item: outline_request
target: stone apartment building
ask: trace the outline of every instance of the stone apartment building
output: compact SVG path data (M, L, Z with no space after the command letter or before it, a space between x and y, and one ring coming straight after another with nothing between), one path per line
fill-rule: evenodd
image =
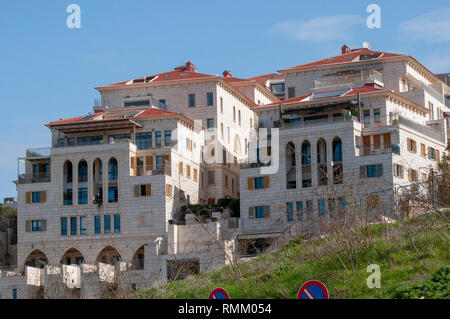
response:
M345 206L344 196L352 185L359 185L361 180L371 184L361 196L362 203L375 202L384 207L383 214L388 215L395 189L427 179L430 168L435 168L447 147L448 119L444 118L448 111L443 98L449 93L450 87L410 56L373 51L367 48L353 50L343 45L341 55L285 69L279 71L285 78L286 98L281 104L275 103L256 107L260 128L279 128L279 168L275 174L263 174L261 168L269 164L274 165L274 158L269 156L272 162L264 164L264 158L270 151L260 152L260 162L250 164L240 171L241 213L239 233L237 237L243 254L249 249L244 243L258 240L261 247L277 244L277 240L293 228L302 230L314 218L330 218L339 204ZM261 137L249 147L253 150L264 144L273 149L270 132L267 140Z
M373 51L367 48L353 50L344 45L341 55L247 79L235 78L228 69L220 76L199 73L191 61L170 71L98 87L101 99L92 113L47 124L52 136L50 149L28 149L25 157L19 159L22 171L17 180L18 233L17 250L18 273L26 266L39 268L52 266L65 265L92 265L115 264L127 271L126 285L141 286L161 283L172 277L174 268L187 261L201 273L227 264L230 253L253 254L243 243L257 242L260 247L276 246L278 241L296 224L307 224L310 213L327 218L329 201L323 189L331 184L342 188L345 183L363 179L379 181L368 195L392 193L397 186L413 184L437 164L447 145L447 111L444 100L450 88L410 56ZM179 214L182 206L188 204L214 204L223 197L240 198L240 218L231 218L226 214L216 213L204 223L199 223L192 214ZM0 296L26 296L26 280L18 276L0 278ZM269 164L254 162L253 153L261 161L267 154L271 164L279 163L279 169L269 174L262 174L261 168ZM269 128L269 139L255 137L259 128ZM95 286L86 285L86 296L95 296ZM271 128L279 128L279 139L271 138ZM90 276L82 270L81 278Z

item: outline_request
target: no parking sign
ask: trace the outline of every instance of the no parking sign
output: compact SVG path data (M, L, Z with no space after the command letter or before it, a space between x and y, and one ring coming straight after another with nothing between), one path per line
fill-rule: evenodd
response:
M298 292L297 299L329 299L329 296L328 291L326 287L322 282L316 280L312 280L303 284L301 288L300 288Z
M221 288L215 288L210 294L208 299L230 299L229 295L225 289Z

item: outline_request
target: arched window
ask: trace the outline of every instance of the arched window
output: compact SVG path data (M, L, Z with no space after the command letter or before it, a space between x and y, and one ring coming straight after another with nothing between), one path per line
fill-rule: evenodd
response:
M71 162L70 161L66 161L64 164L63 173L64 179L64 183L71 184L73 180L73 166Z
M296 187L296 168L295 149L295 145L291 142L289 142L286 146L285 150L286 162L286 171L287 189L295 189Z
M111 158L109 162L108 169L108 176L109 180L117 180L118 176L118 164L116 159L115 158Z
M87 182L88 176L88 168L87 163L85 160L81 160L79 163L78 168L78 182Z
M342 146L342 142L340 138L338 137L337 137L333 139L332 150L333 148L333 162L342 162L343 154Z
M103 169L102 160L98 158L93 162L93 167L92 171L93 175L93 181L94 199L94 203L98 204L103 202Z
M317 153L318 175L318 185L321 186L327 185L327 149L326 141L322 138L320 138L317 143Z
M302 145L302 165L310 165L311 163L311 146L309 142L308 141L304 141Z

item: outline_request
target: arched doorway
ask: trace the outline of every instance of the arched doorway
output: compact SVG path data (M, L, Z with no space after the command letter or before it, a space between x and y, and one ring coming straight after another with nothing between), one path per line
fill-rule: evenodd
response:
M143 245L134 253L132 263L132 268L138 270L143 270L144 268L144 260L145 256L144 251L144 245Z
M85 259L83 255L78 249L72 247L67 250L66 251L61 258L60 261L61 264L70 265L80 265L84 263L85 263Z
M40 250L39 249L35 249L28 255L25 261L25 266L27 266L39 268L44 268L47 263L48 265L48 260L46 255Z
M118 250L111 246L106 246L108 247L103 248L97 256L97 257L96 261L99 262L114 265L121 261L123 259L118 251Z

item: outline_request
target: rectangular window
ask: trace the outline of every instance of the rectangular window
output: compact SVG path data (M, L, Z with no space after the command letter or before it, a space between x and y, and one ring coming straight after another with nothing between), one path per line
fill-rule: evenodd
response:
M164 134L165 138L164 136L165 140L165 143L164 141L165 146L170 146L171 144L171 131L165 131L165 136Z
M395 176L399 178L403 178L403 166L398 164L394 164L394 176Z
M426 149L425 144L421 144L421 156L425 157L426 155Z
M79 188L78 193L78 203L79 205L83 205L88 203L88 189L86 188Z
M194 168L193 173L193 175L194 181L198 181L198 170Z
M63 217L62 219L61 217L61 236L67 236L67 217Z
M42 231L42 221L40 220L33 220L32 223L32 232L38 232Z
M220 130L221 134L220 136L223 141L224 137L224 126L222 122L220 125L221 132Z
M220 113L223 114L223 97L220 97Z
M152 146L152 133L150 132L146 132L148 133L137 133L136 136L136 141L137 149L139 150L143 150L150 149Z
M187 178L191 178L191 169L190 165L186 165L186 176Z
M381 121L381 114L380 109L374 109L374 123L380 123Z
M124 102L124 107L131 107L142 106L146 106L150 105L150 100L138 100L136 101L130 101Z
M73 235L77 235L77 217L71 217L70 220L71 226L70 224L71 229L71 233L69 234Z
M156 170L158 171L162 171L163 169L163 156L156 156Z
M256 206L255 209L255 218L264 218L265 216L265 207L263 206Z
M114 214L114 233L120 233L121 229L120 220L120 214L116 214L115 216Z
M171 197L173 196L172 193L172 185L168 184L166 184L166 195L167 197Z
M227 127L227 142L230 143L230 134L231 136L230 131L230 127Z
M77 140L77 144L78 146L93 145L101 144L103 141L103 136L91 136L89 137L79 137Z
M17 289L13 289L12 292L12 299L17 299Z
M208 171L208 185L214 185L215 183L215 171Z
M366 125L370 125L370 110L364 110L363 113L364 124Z
M300 219L304 218L303 217L303 202L301 201L297 201L296 205L297 217Z
M295 96L295 87L289 87L288 90L288 98L296 97Z
M294 220L294 215L293 202L288 202L287 204L286 202L287 210L287 221L289 222L293 222Z
M239 109L238 114L238 125L241 126L241 112Z
M163 110L167 109L166 108L166 100L164 99L159 99L158 104L159 104L159 108Z
M211 129L214 128L214 119L207 119L207 129Z
M214 96L212 92L208 92L207 95L207 106L213 106L214 104Z
M233 122L236 122L236 108L237 107L233 106Z
M109 187L108 190L108 202L111 203L118 202L118 187Z
M361 166L360 168L361 178L372 178L379 177L383 176L383 169L382 164L375 164L377 165L373 165Z
M105 234L109 234L111 231L111 216L109 215L104 215L104 232Z
M195 94L189 94L188 99L189 107L195 107Z
M80 217L80 235L86 235L87 231L87 218L85 216L81 216L83 217Z
M160 148L162 144L160 143L162 143L161 138L161 131L156 131L155 134L155 146L156 148Z
M72 205L73 201L73 196L72 189L66 189L66 190L63 195L63 204L66 205Z
M32 203L38 203L42 202L42 192L32 192Z
M101 232L101 216L94 216L94 230L95 234L100 234Z
M408 150L413 153L416 153L417 152L417 148L416 145L417 145L415 140L411 139L408 138L407 141Z
M182 175L183 175L183 163L181 162L179 162L179 174Z
M326 201L324 200L320 200L318 201L319 207L319 216L321 217L325 217L326 209Z
M256 177L254 180L255 189L264 189L264 177Z

